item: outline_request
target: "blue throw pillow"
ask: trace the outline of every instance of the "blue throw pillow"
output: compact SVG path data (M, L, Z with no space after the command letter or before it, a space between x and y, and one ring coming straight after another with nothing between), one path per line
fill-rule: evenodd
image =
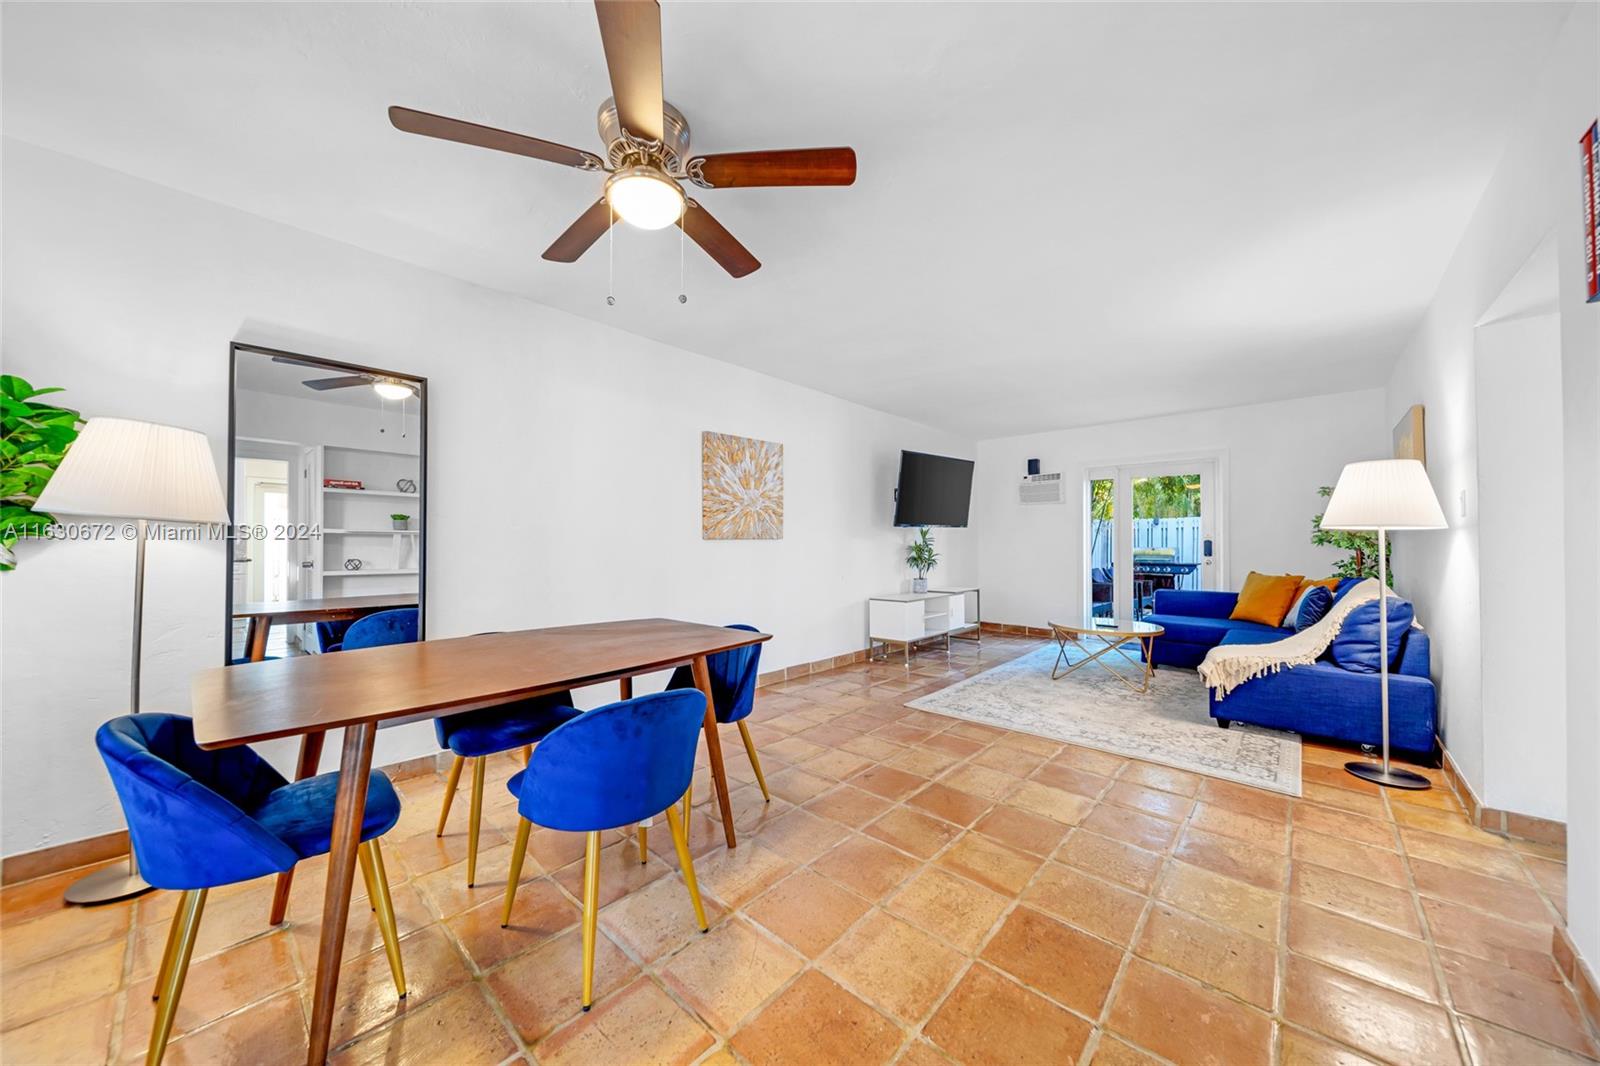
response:
M1380 632L1379 601L1373 600L1357 607L1348 614L1330 649L1331 658L1341 667L1354 672L1377 673L1380 668ZM1390 670L1394 669L1406 631L1414 620L1413 604L1392 596L1387 599L1390 661Z
M1340 580L1339 584L1333 593L1333 602L1336 603L1363 579L1346 577Z
M1320 621L1330 610L1334 602L1333 594L1324 586L1314 586L1305 592L1297 603L1298 609L1293 618L1285 619L1285 625L1292 626L1297 633Z

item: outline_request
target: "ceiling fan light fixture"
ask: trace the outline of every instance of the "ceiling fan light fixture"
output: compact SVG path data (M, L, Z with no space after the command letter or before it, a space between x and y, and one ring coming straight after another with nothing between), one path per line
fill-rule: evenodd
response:
M658 230L674 224L683 214L686 198L679 184L651 166L637 165L617 171L606 183L605 196L618 217L633 226L648 230Z
M409 384L390 379L379 379L372 383L373 390L383 399L393 401L408 399L415 395L415 388Z

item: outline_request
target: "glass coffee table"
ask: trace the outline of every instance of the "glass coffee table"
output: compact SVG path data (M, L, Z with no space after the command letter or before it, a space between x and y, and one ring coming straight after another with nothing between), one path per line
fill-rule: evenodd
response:
M1087 616L1078 622L1068 623L1049 622L1051 630L1060 650L1052 674L1052 680L1063 678L1091 663L1097 663L1137 694L1147 692L1154 669L1151 659L1154 640L1165 632L1162 626L1144 621ZM1062 669L1063 662L1067 661L1068 641L1089 647L1088 640L1091 636L1104 644L1085 658ZM1113 652L1139 671L1137 680L1130 678L1124 671L1107 659ZM1132 657L1127 649L1130 644L1138 645L1142 653L1142 662Z

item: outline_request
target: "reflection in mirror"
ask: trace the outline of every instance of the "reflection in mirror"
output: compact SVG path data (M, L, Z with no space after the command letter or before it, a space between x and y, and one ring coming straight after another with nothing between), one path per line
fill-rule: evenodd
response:
M340 651L346 630L360 618L384 611L416 612L418 636L425 564L426 379L287 352L233 344L228 501L235 532L229 564L227 661L236 662Z

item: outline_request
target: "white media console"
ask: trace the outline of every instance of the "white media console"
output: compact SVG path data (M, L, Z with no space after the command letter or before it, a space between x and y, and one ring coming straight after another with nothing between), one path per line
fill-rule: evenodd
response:
M905 593L869 598L869 657L886 661L891 647L901 648L908 665L913 647L921 642L942 638L948 651L951 636L966 639L981 639L980 622L980 590L975 587L932 590L925 593Z

